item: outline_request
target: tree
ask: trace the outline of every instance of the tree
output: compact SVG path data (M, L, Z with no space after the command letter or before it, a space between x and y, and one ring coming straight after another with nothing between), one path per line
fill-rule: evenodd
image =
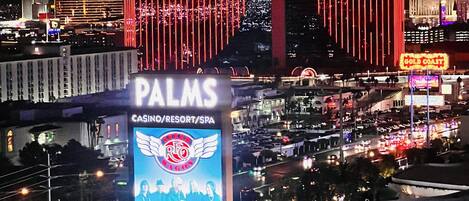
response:
M369 191L372 195L372 200L377 200L379 191L380 191L385 188L385 183L384 179L380 176L379 171L379 169L375 166L374 166L370 160L366 158L356 158L350 165L349 167L352 174L357 176L362 179L359 182L359 188L362 188L369 189Z
M103 171L107 170L107 160L100 160L99 157L103 156L100 152L83 146L76 140L72 139L63 147L62 152L58 158L61 164L70 164L69 172L77 173L85 171L90 172L94 172L98 170L103 170Z
M28 143L19 151L20 163L24 165L25 166L32 166L40 164L47 164L47 154L45 151L44 147L37 142L38 141L33 141L29 143Z
M443 145L443 141L441 139L437 138L435 139L430 141L431 145L431 148L435 150L436 152L440 152L442 151L444 147Z
M392 176L396 173L397 166L398 166L393 155L383 155L382 158L382 160L379 166L380 174L383 178L388 178Z
M0 156L0 174L3 174L8 172L14 167L13 163L10 160L10 159L4 156Z

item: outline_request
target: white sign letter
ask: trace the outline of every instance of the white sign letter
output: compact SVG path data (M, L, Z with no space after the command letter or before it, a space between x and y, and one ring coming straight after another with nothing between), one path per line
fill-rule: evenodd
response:
M136 106L142 106L143 102L143 97L144 99L148 95L150 91L150 87L149 84L146 79L140 77L136 77L138 78L135 78L135 102Z
M153 88L148 102L148 106L150 106L150 107L155 105L155 103L159 105L160 107L164 107L165 105L165 104L162 92L161 91L161 87L160 87L158 79L155 79L153 84Z
M208 78L204 81L203 85L203 89L209 98L204 100L204 103L205 107L210 108L216 107L218 99L214 89L216 87L217 83L216 79L212 78Z
M166 90L167 105L170 107L179 107L179 100L174 98L173 90L174 88L174 82L172 78L167 78L166 81Z
M197 79L194 79L194 81L192 84L192 88L189 79L186 78L184 81L183 91L181 101L181 107L192 106L194 106L194 100L195 102L195 106L198 107L203 107L203 104L200 89L199 83Z

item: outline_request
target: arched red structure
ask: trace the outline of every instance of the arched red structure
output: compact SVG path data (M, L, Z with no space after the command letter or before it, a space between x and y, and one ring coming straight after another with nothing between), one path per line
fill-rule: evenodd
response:
M314 78L318 76L318 74L316 70L314 68L310 67L305 68L301 67L296 67L291 71L291 75L294 76L299 76L305 78Z
M308 78L312 78L317 77L318 74L317 73L315 69L309 67L304 69L301 72L300 77Z

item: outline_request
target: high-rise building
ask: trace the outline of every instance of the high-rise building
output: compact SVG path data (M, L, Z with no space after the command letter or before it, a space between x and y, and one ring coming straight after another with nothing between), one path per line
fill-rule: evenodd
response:
M286 7L285 0L272 0L272 8L271 12L272 18L272 57L273 59L272 64L275 69L286 69L287 65L286 52L287 47L286 28Z
M166 70L187 70L201 65L209 61L217 55L224 48L240 26L240 19L245 13L245 0L125 0L125 43L130 46L134 45L139 49L142 54L139 60L139 69L143 71ZM136 32L131 31L135 27ZM134 4L136 9L132 9ZM133 16L133 11L137 14Z
M322 18L323 24L332 39L344 50L355 58L373 66L387 66L392 67L398 65L399 55L404 52L404 0L317 0L316 11Z
M55 17L61 19L61 24L76 25L81 24L85 24L102 23L103 20L111 18L122 18L124 10L124 0L79 0L81 1L73 0L55 0L54 8L55 10Z
M51 102L61 98L83 95L107 91L124 89L129 81L129 75L137 72L137 50L133 49L109 49L103 48L71 49L69 45L38 45L25 48L25 54L20 56L4 57L0 58L0 102L8 101L25 100L36 102Z
M406 5L408 16L414 24L427 23L431 25L432 27L440 25L445 25L450 24L456 21L458 17L457 10L457 6L459 2L464 2L461 0L408 0L408 5ZM462 10L462 3L461 8Z

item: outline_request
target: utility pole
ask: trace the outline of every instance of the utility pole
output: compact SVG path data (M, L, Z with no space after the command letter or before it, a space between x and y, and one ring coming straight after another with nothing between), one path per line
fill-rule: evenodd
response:
M48 185L48 201L49 201L53 200L51 198L51 166L50 155L48 151L46 151L47 155L47 165L48 171L47 169Z
M339 122L340 130L339 145L340 159L341 163L343 163L345 162L344 157L343 147L344 143L343 134L343 108L342 103L343 105L342 88L343 90L342 86L339 91L339 118L340 118Z

